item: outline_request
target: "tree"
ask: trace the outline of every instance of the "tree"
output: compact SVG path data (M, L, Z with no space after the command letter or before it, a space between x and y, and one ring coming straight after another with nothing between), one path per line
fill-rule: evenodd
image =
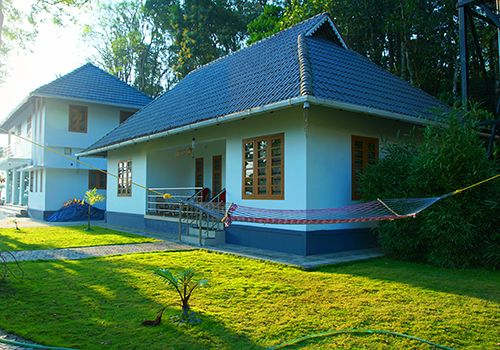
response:
M89 0L36 0L31 7L30 13L24 13L18 8L13 5L12 0L0 0L0 83L2 82L5 74L5 59L10 51L15 50L26 50L36 37L37 33L37 23L46 19L47 15L51 18L53 22L60 25L63 23L62 19L68 16L67 10L74 8L81 8L93 1Z
M185 322L189 322L190 319L189 315L190 309L189 301L193 293L196 288L205 286L208 282L206 279L196 279L196 274L194 270L190 269L186 269L182 270L177 273L173 273L167 269L156 269L155 273L176 290L180 298L182 309L182 314L181 321Z
M168 65L169 59L169 37L163 35L154 23L141 2L133 1L121 1L123 2L106 4L100 7L98 25L85 27L84 35L88 42L95 46L98 52L98 56L94 58L96 64L125 82L134 86L148 95L155 97L162 93L165 87L169 87L172 80L171 71Z
M500 202L500 180L493 181L441 200L421 213L414 219L399 220L379 223L377 230L380 242L389 254L401 259L425 262L444 267L469 267L482 266L493 268L500 268L500 233L498 229L500 222L498 214ZM422 143L390 145L386 148L385 157L376 164L368 167L365 173L361 175L363 198L369 200L380 198L417 198L441 196L493 176L496 172L496 161L488 160L484 146L478 135L475 108L468 113L459 112L463 122L458 119L459 111L452 112L448 126L430 126L425 129Z
M330 12L335 23L350 48L369 58L375 63L435 96L451 104L458 98L460 73L459 64L458 20L455 0L409 0L405 1L383 0L290 0L281 5L283 14L277 9L274 14L262 14L257 23L269 24L268 28L261 29L253 24L249 29L250 37L257 35L268 36L321 12ZM492 111L494 92L494 81L498 74L498 59L496 33L490 26L480 25L478 31L478 36L481 42L486 64L486 78L474 79L471 85L472 95L476 100L483 101ZM479 66L475 60L471 70L473 76L479 76ZM279 27L272 25L277 22L281 23Z
M169 47L170 55L170 65L177 79L181 79L191 71L220 57L237 50L241 47L243 41L247 34L247 23L258 16L267 1L237 0L230 1L216 0L187 0L183 1L175 0L166 1L162 0L147 0L145 5L157 27L161 29L165 36L170 36L172 43Z
M284 8L280 6L273 4L269 4L264 6L263 11L260 15L249 23L247 27L249 37L246 44L251 44L269 36L276 33L280 30L282 24L281 22L284 12Z
M87 208L88 212L87 213L88 217L87 230L90 231L91 229L91 210L94 205L105 200L104 196L98 193L96 188L89 190L85 193L84 200L87 204Z

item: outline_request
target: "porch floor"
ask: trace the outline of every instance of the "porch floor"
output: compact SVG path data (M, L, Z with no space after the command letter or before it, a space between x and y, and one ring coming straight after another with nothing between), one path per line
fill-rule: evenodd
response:
M384 256L382 250L377 248L371 249L367 249L305 256L269 250L230 244L223 244L215 246L205 246L201 248L206 250L237 255L253 259L278 263L298 267L307 270L315 269L321 266L339 264L370 259ZM98 225L100 226L125 232L137 234L162 240L177 242L177 234L160 231L129 228L113 225L109 225L104 223Z
M380 249L369 249L349 251L334 253L305 256L237 245L226 244L215 246L206 246L201 248L211 251L232 254L254 259L273 262L298 267L307 270L315 269L321 266L345 263L376 258L385 255ZM154 238L173 243L177 243L177 234L168 232L145 229L138 229L108 224L102 221L95 221L94 224L103 227ZM19 218L20 224L24 227L49 226L62 226L84 224L79 222L52 223L26 218ZM0 218L0 227L13 227L11 220ZM188 245L184 242L183 245Z

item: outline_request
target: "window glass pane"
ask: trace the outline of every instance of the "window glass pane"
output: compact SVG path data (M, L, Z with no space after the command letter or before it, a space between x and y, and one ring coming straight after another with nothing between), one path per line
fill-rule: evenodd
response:
M283 157L283 146L282 135L278 136L265 136L243 142L243 194L251 198L273 199L273 195L281 199L283 194L283 181L282 177Z
M281 186L272 186L272 193L273 195L277 195L281 194Z

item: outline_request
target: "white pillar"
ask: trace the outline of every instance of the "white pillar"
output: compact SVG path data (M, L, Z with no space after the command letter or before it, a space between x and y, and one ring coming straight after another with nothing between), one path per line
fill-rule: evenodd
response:
M19 173L17 170L13 169L12 171L13 175L12 188L12 204L17 205L19 204L19 188L18 183L20 183Z

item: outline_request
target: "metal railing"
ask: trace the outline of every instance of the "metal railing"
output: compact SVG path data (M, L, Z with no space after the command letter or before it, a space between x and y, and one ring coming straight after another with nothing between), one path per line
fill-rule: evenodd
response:
M203 202L204 189L199 187L191 187L189 188L152 188L157 193L151 192L147 197L147 214L155 216L164 217L176 218L178 223L178 237L181 241L183 235L194 236L198 236L200 246L204 238L215 238L216 232L224 230L224 226L221 220L225 214L226 208L226 203L222 200L226 190L223 190L211 198L209 201ZM166 199L162 195L166 193L170 194L172 198Z
M151 188L152 191L148 193L147 197L146 214L151 215L165 217L172 217L177 218L182 204L189 201L202 201L203 187L179 187L177 188ZM170 194L172 198L165 199L163 194Z

